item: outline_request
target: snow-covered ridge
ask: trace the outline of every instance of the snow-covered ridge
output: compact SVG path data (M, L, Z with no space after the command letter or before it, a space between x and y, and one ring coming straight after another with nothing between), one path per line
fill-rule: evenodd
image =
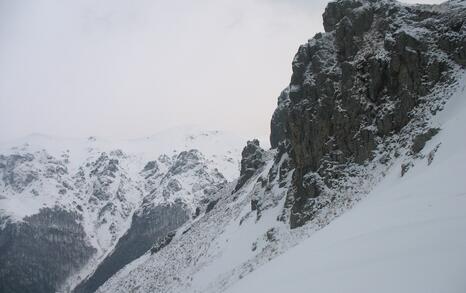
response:
M170 156L186 150L197 149L208 159L212 161L229 181L234 180L238 174L238 166L230 167L231 160L237 160L246 139L225 131L215 130L204 130L193 127L180 127L162 131L150 136L136 139L113 139L97 137L79 138L56 137L37 133L18 139L0 142L0 153L4 154L18 152L32 152L44 150L49 154L56 157L60 157L66 154L72 167L78 166L85 162L90 156L103 152L109 152L121 149L126 155L131 155L140 160L139 164L143 164L164 154Z
M96 251L84 270L76 272L68 282L72 286L93 271L100 261L110 253L119 240L131 226L133 214L138 213L149 212L161 205L181 203L188 217L194 216L196 212L204 209L215 192L229 181L238 176L240 152L243 141L234 135L219 131L198 131L190 129L164 131L148 138L133 140L111 140L92 137L85 139L64 139L41 135L33 135L14 141L0 144L0 218L2 227L19 224L29 225L30 217L50 209L57 209L77 215L77 223L83 227L86 237L84 241Z
M184 151L198 150L206 164L217 170L230 182L238 176L240 152L243 144L243 140L231 134L216 130L210 131L201 131L190 128L183 128L162 132L146 138L133 140L113 140L90 137L86 139L55 138L50 136L35 134L9 142L0 143L0 155L2 155L2 164L8 167L0 170L4 179L0 186L3 198L10 198L11 202L2 201L2 210L20 218L37 212L39 208L55 204L63 206L67 205L71 199L69 194L65 196L68 187L72 187L72 181L81 182L90 178L79 178L98 174L98 168L104 167L92 165L114 164L117 172L123 172L123 178L136 182L141 180L141 172L146 164L150 161L162 159L161 168L166 167L166 161ZM130 192L131 202L135 205L141 200L141 196L134 196L134 192ZM41 189L50 189L39 197L36 196ZM140 186L139 192L143 193L144 187ZM96 170L89 170L92 166ZM106 172L115 178L115 174L111 174ZM97 181L94 185L101 184Z

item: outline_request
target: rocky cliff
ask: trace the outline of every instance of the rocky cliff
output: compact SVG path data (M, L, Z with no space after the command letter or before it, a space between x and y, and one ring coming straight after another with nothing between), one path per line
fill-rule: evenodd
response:
M316 210L320 209L335 197L332 191L345 192L339 189L341 178L351 176L348 165L366 165L376 157L376 151L382 151L389 147L389 142L401 145L412 144L413 137L406 136L401 139L400 135L411 121L421 121L430 113L439 111L442 103L434 103L429 97L438 90L452 83L457 72L466 65L466 13L462 1L450 1L438 6L420 5L404 5L394 1L340 0L329 3L323 15L325 33L320 33L300 47L292 63L293 72L290 83L279 98L278 105L271 122L271 144L273 148L284 148L289 155L294 169L292 189L288 192L286 204L291 227L301 226L312 218Z

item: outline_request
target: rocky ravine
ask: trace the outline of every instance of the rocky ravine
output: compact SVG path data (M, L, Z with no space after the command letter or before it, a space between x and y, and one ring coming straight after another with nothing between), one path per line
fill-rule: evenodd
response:
M87 142L59 140L57 149L57 139L32 136L26 139L27 143L17 147L3 146L0 158L0 258L0 292L45 292L68 291L81 282L76 292L92 292L122 267L149 250L156 241L163 238L188 220L204 212L212 199L213 194L228 182L222 171L230 176L237 172L240 140L216 131L206 132L201 131L164 136L122 143L108 143L91 137ZM171 152L161 153L167 149L165 139L173 143ZM113 150L115 145L121 145L129 151ZM221 138L226 138L228 146L221 145ZM158 145L164 145L160 150L151 148ZM204 150L189 149L187 145Z
M292 63L293 73L290 84L281 94L271 124L271 151L265 151L253 140L244 149L239 180L217 193L218 201L212 211L192 222L187 222L170 240L169 244L151 254L147 253L120 271L101 287L97 292L222 292L264 263L282 253L331 221L350 208L379 182L395 162L403 162L399 175L404 176L416 159L428 157L430 163L435 157L435 149L424 150L427 141L441 130L433 122L433 117L439 112L458 87L458 78L464 74L466 61L466 1L449 1L440 5L405 5L395 1L341 0L329 3L323 15L325 33L320 33L300 47Z

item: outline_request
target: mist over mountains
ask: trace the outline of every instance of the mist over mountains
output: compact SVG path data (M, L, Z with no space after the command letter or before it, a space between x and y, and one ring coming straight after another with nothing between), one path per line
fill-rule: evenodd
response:
M466 0L452 0L436 5L410 5L391 0L336 0L328 3L322 15L324 32L318 33L299 47L291 63L292 72L289 84L278 94L276 109L270 118L270 146L261 139L246 139L225 131L190 128L171 129L146 138L127 140L104 139L98 136L85 139L68 139L36 135L0 144L0 293L73 292L77 293L160 292L166 293L199 292L464 292L466 265L466 184L462 177L466 172L466 117ZM265 110L237 100L241 107Z

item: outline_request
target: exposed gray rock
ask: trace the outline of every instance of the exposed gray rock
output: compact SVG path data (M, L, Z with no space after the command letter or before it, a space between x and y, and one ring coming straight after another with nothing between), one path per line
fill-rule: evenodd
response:
M431 128L425 132L418 135L414 137L412 146L411 148L413 153L416 154L420 152L424 147L427 142L441 130L437 128Z
M409 163L405 163L401 165L401 174L402 178L413 166L414 168L414 163L412 162L407 162Z
M220 199L216 199L211 201L207 204L206 209L206 211L204 212L208 213L215 207L219 200Z
M436 152L437 152L440 147L441 143L437 144L435 148L431 151L428 153L427 157L428 165L430 166L432 163L435 157Z
M159 239L151 249L151 254L155 254L156 253L169 244L171 244L170 243L176 234L175 230L171 232L169 232L166 236L161 239Z
M181 190L182 188L182 187L180 183L177 179L172 179L168 181L168 183L167 188L172 192L177 192Z
M143 172L151 171L155 171L155 172L159 170L159 168L157 162L158 161L149 161L145 166L143 170Z
M277 107L274 112L271 121L271 125L270 142L272 148L277 148L279 143L285 140L286 136L287 127L286 126L287 116L286 118L287 112L287 107L289 103L289 88L286 88L281 94L278 98L278 103Z
M47 178L52 178L60 180L62 176L66 175L68 172L66 165L61 161L54 158L44 152L40 152L36 154L28 153L22 154L0 155L0 178L2 181L4 187L10 188L15 192L20 193L27 189L34 182L38 180L40 176ZM38 166L34 165L38 161L42 161L42 165Z
M264 150L261 148L258 140L254 139L253 141L248 141L242 152L240 176L234 191L236 192L238 190L252 177L257 170L261 168L265 164L264 159Z
M457 67L465 64L466 32L465 28L466 10L463 5L458 5L452 0L439 9L433 9L429 6L406 6L390 0L379 1L367 0L338 0L329 3L323 15L324 26L326 33L317 35L299 48L292 64L293 73L289 87L280 94L277 108L272 118L270 139L272 148L285 149L279 151L278 156L288 153L291 158L290 168L294 169L293 184L286 201L291 227L301 226L313 217L313 213L321 208L323 203L315 199L327 190L334 187L335 178L339 178L346 173L340 166L351 163L362 164L371 160L375 149L387 138L399 133L413 118L413 111L434 88L451 82L452 73ZM413 152L424 146L426 137L422 136L415 139Z
M144 199L144 204L150 203L161 193L165 199L186 195L186 194L193 195L197 193L196 202L209 201L214 193L224 186L227 181L223 175L215 168L210 168L206 159L198 150L193 149L188 151L183 151L169 160L165 157L161 158L164 164L168 166L166 173L159 173L151 174L150 171L142 173L147 180L146 190L150 192ZM186 176L197 180L190 190L184 190L182 184L183 180Z
M197 150L193 149L191 150L182 152L177 156L168 172L168 176L172 175L176 175L191 169L200 163L200 161L202 157L202 154Z
M323 20L324 30L327 32L334 31L338 23L346 16L350 15L355 8L363 6L360 1L341 1L339 2L329 2L324 12L323 16Z

